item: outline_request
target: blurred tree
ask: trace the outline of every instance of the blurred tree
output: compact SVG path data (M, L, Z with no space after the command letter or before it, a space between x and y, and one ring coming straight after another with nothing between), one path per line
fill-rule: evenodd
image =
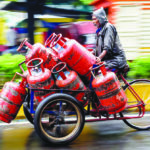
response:
M78 0L81 1L83 5L87 5L93 1L94 0Z
M51 0L52 4L61 4L61 3L65 4L63 3L68 4L72 4L72 2L76 1L74 0L68 0L70 1L66 0L56 0L58 1L54 0Z
M129 74L128 72L128 77L131 78L146 78L150 79L150 66L149 68L150 64L150 55L142 55L144 56L140 56L135 59L131 62L129 63L130 69Z
M11 1L16 2L20 0L4 0L7 1Z
M10 81L13 77L16 72L18 72L22 74L22 72L19 66L17 65L20 63L24 61L25 59L23 55L18 55L6 54L1 56L0 57L0 65L1 63L0 68L0 86L4 84L6 81ZM27 70L26 66L24 64L23 66L24 70ZM18 75L17 78L19 77L20 78Z
M48 3L53 4L68 4L77 6L80 5L87 5L94 0L68 0L70 1L66 0L46 0L47 5Z

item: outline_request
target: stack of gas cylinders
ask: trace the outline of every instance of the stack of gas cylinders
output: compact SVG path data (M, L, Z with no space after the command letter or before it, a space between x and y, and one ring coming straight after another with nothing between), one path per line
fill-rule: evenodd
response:
M103 62L97 64L100 73L95 76L94 73L95 68L92 67L96 64L96 57L84 47L76 41L72 39L63 38L61 34L56 35L55 33L52 33L50 37L46 40L45 45L38 43L31 45L25 38L19 47L17 51L21 51L24 46L27 50L24 63L26 64L28 70L24 71L21 66L23 74L15 73L22 77L22 81L16 84L13 80L4 84L4 86L0 94L0 120L9 123L15 118L21 106L25 99L27 93L25 88L29 87L35 89L34 96L34 101L37 106L43 99L52 94L55 93L55 90L48 90L51 89L58 89L79 90L80 92L74 92L70 95L72 95L85 107L88 103L85 98L85 94L83 91L89 90L89 84L92 85L92 90L94 90L99 100L98 108L102 108L110 114L113 114L122 111L125 107L127 99L124 92L121 88L120 84L116 76L113 72L107 72Z

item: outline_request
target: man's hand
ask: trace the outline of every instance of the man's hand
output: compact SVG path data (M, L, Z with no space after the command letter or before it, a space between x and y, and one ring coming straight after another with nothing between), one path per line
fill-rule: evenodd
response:
M102 60L105 56L107 54L107 50L103 50L102 52L98 57Z
M96 63L100 63L101 61L102 60L98 57L96 57Z

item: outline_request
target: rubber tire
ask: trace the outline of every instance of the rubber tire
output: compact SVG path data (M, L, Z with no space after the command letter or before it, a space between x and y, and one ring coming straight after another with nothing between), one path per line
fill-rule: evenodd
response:
M133 122L133 119L123 119L124 123L130 127L137 130L149 130L150 128L150 122L149 125L145 126L143 126L143 127L139 125L135 125ZM129 83L131 85L135 84L139 82L140 83L141 82L145 83L149 83L150 85L150 80L144 79L137 79L139 80L135 80ZM144 118L144 115L142 118L137 118L139 122L140 121L140 123L144 122L142 121L139 120ZM120 116L123 117L125 116L123 112L120 112ZM125 85L123 89L126 90L128 87L128 85ZM140 112L140 109L139 110ZM145 112L146 114L146 111Z
M40 138L49 143L57 144L66 144L71 142L77 138L82 131L83 127L84 127L85 119L83 108L81 104L73 97L71 95L59 93L55 93L57 94L53 94L44 99L38 106L35 113L34 120L34 125L35 129L38 134ZM57 100L58 99L60 101L59 99L65 100L67 102L71 104L72 104L72 106L76 107L77 112L78 116L77 118L80 118L78 124L77 131L73 132L73 136L72 134L71 137L67 138L58 138L57 140L56 136L54 139L50 134L50 136L45 133L44 129L41 124L40 121L40 116L43 114L41 114L44 108L45 107L50 103L51 103ZM66 136L67 137L69 134Z
M28 106L30 102L30 96L29 91L28 93L23 104L23 108L24 114L27 120L32 124L33 124L33 117L28 110L27 107L30 107ZM26 107L26 105L27 105L27 106Z
M23 110L26 118L31 124L35 124L33 122L33 118L31 114L29 112L25 106L23 106Z

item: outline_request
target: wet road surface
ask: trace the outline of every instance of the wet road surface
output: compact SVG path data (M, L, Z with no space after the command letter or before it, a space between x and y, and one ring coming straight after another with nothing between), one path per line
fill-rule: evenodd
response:
M107 121L90 123L86 123L82 132L78 138L70 144L69 145L61 146L56 146L48 144L44 142L39 138L34 129L34 126L27 121L24 120L23 122L13 122L9 124L5 123L0 123L0 150L82 150L135 150L150 150L150 131L137 131L133 129L132 129L126 125L121 121Z

